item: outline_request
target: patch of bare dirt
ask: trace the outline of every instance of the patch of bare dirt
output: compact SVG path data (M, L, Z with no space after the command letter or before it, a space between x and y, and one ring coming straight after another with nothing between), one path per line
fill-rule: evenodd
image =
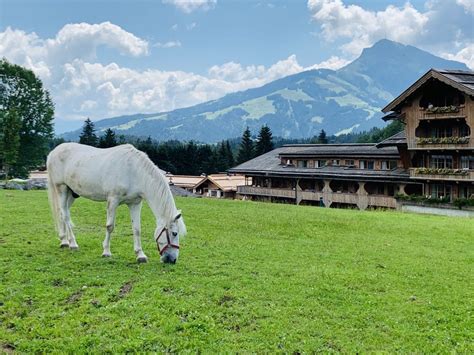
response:
M119 291L119 297L122 298L126 296L131 290L134 282L130 281L128 282L127 282L123 285L122 286Z

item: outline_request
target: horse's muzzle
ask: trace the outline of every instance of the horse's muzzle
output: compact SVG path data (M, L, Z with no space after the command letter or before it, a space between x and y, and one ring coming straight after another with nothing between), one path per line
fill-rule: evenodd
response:
M176 262L176 258L170 257L169 255L165 255L163 256L162 257L162 262L164 263L175 264Z

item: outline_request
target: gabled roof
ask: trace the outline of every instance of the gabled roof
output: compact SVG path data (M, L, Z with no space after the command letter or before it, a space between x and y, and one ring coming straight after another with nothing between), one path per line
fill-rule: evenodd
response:
M396 146L407 145L406 135L405 131L401 131L377 144L376 145L377 148L388 147Z
M213 175L208 175L205 179L196 184L195 188L197 188L204 183L208 181L214 184L221 190L225 192L233 191L237 191L237 186L241 185L245 185L245 176L243 175L216 174L211 174Z
M166 178L170 181L169 182L177 186L187 188L192 188L198 184L206 179L206 176L200 176L184 175L180 175L166 174Z
M474 96L474 72L470 71L454 70L439 70L431 69L384 108L381 111L385 113L396 110L398 106L429 80L429 79L434 78L465 93L466 95Z

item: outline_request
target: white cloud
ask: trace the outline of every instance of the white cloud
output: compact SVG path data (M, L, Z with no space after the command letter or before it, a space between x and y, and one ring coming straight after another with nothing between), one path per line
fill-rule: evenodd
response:
M173 31L177 31L179 26L177 25L179 24L175 24L171 26L171 28Z
M312 19L320 25L322 36L329 41L333 41L340 38L346 38L351 40L343 46L344 51L352 55L358 55L362 49L369 46L379 39L386 38L404 43L413 41L416 37L423 33L424 27L428 20L427 15L419 12L408 3L400 8L390 5L385 10L376 12L367 10L357 5L346 5L340 0L308 0L308 7L312 13Z
M314 65L306 69L329 69L336 70L341 68L350 63L350 60L345 59L337 56L331 56L330 58L326 60Z
M466 12L474 13L474 1L470 0L456 0L456 3L464 8Z
M44 79L50 79L62 65L75 59L92 60L96 58L96 51L99 46L106 46L117 50L122 54L136 57L148 54L148 43L143 40L124 30L120 27L109 22L97 24L89 24L85 23L65 25L57 34L55 38L43 40L34 33L27 33L7 27L5 31L0 33L0 55L6 56L11 61L32 69Z
M28 67L37 73L51 93L56 106L56 117L72 120L88 117L94 119L141 112L159 112L192 105L221 97L228 93L260 86L279 78L305 70L298 62L294 54L269 66L258 65L244 66L233 62L211 67L206 76L182 71L163 71L155 69L136 70L120 66L115 63L103 64L96 61L96 49L102 45L106 45L120 52L132 56L147 55L149 43L114 25L105 23L97 25L84 24L64 26L53 39L43 39L34 34L8 28L0 34L0 57L5 56L9 61ZM179 45L177 41L158 44L168 48Z
M155 47L162 48L166 48L181 47L181 45L182 45L180 41L169 41L164 43L158 42L153 45Z
M213 8L216 4L218 0L161 0L165 4L169 4L173 5L180 10L186 13L190 13L196 10L200 9L206 11Z
M233 62L229 62L222 65L215 65L209 69L208 73L211 80L220 80L232 83L240 90L252 87L260 86L272 81L288 75L294 74L306 70L298 63L295 55L291 55L287 59L279 61L268 68L262 65L254 65L243 67L241 64Z
M473 70L474 70L474 43L472 43L464 48L458 52L454 54L453 54L446 53L442 56L448 59L454 60L466 63L467 66Z

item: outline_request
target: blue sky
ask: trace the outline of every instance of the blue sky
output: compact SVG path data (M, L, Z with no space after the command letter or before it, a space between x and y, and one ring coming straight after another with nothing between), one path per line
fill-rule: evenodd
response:
M0 0L0 56L33 69L43 80L56 102L56 114L61 122L82 121L86 116L95 119L124 114L165 111L217 98L231 92L262 85L268 82L303 70L322 67L336 69L357 57L362 49L383 38L414 45L446 58L460 60L474 68L474 2L470 0L377 1L315 0L304 1L154 0L125 1L109 0L64 1Z

